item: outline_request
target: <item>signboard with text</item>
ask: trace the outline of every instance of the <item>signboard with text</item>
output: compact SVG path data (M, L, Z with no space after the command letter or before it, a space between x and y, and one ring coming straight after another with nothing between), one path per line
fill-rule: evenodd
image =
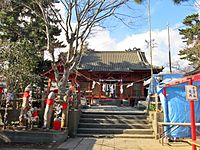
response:
M191 85L187 85L185 86L186 94L186 99L190 101L191 100L196 100L197 102L198 98L198 90L197 86Z

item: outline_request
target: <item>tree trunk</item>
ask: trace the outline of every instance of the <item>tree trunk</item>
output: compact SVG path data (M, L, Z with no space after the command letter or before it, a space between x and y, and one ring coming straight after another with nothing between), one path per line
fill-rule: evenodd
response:
M58 88L58 101L62 103L62 104L66 102L65 100L64 102L64 96L66 96L67 89L68 90L70 90L66 88L68 79L69 77L70 71L69 67L64 67L64 70L62 78L59 82L61 82L57 85L59 85ZM67 127L68 125L68 107L66 110L62 110L62 118L61 127ZM68 98L69 98L67 95L67 102L69 101Z
M62 110L62 115L61 128L63 128L67 127L68 129L68 115L69 111L68 107L69 109L69 105L66 109Z

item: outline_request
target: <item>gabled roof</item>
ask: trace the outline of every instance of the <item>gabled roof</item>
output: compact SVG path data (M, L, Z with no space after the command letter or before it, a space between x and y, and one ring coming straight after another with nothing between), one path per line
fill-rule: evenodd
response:
M81 60L77 69L80 70L100 71L108 71L119 72L117 71L124 72L129 72L135 70L150 70L150 65L147 61L144 52L139 51L141 50L138 50L134 51L91 51L86 53L82 56Z
M89 51L84 54L83 55L77 68L78 71L84 70L94 72L124 72L143 71L148 71L150 72L151 67L147 60L145 56L145 53L140 51L141 50L138 50L134 51ZM42 75L50 78L54 78L54 74L52 68L50 70L42 74ZM158 73L162 71L164 67L155 67L153 66L154 73ZM62 73L63 73L63 69L62 65L58 64L57 63L58 70Z

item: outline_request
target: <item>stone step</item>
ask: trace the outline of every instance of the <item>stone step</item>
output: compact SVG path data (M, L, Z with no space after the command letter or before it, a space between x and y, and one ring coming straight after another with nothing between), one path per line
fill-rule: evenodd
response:
M82 110L81 119L80 117L79 124L77 134L77 136L86 137L113 137L132 138L154 138L153 131L153 130L147 119L147 115L144 111L140 111L136 109L127 107L115 107L102 106L98 107L93 107L88 109Z
M83 133L81 134L85 133L83 134L87 133L88 135L88 133L93 134L151 134L151 135L153 134L153 130L151 129L123 129L107 128L78 128L78 133Z
M80 137L87 137L102 138L140 138L151 139L156 137L152 134L151 135L147 134L141 134L143 135L139 134L82 134L78 133L77 136Z
M97 118L81 118L80 121L82 123L111 123L116 124L120 123L131 124L148 124L149 122L148 120L144 119L113 119Z
M109 128L109 129L111 128L114 129L112 128L117 129L149 129L151 126L148 124L124 124L126 123L122 124L118 124L102 123L81 123L83 122L79 123L79 128L93 128L91 129L96 128Z
M82 114L93 114L91 115L95 114L93 115L97 114L110 115L145 115L147 114L143 111L104 111L100 110L102 111L88 110L82 110Z
M112 114L106 114L108 115L104 114L81 114L81 118L97 118L112 119L146 119L147 117L147 116L143 114L144 115L122 115L114 114L116 115Z

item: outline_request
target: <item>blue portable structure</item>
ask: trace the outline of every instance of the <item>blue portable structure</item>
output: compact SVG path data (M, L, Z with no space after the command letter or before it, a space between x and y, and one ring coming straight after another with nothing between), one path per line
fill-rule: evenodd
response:
M163 102L162 102L164 110L164 114L165 122L176 123L191 123L192 124L191 117L191 106L190 101L186 101L186 95L185 86L190 84L189 83L189 79L193 81L193 85L197 86L198 90L197 91L199 96L200 90L199 88L200 84L200 75L196 75L194 76L186 77L174 82L171 82L165 85L166 95L161 98ZM174 137L183 138L187 137L191 137L191 129L192 125L190 126L180 126L179 128L175 129L177 127L168 128L170 127L167 128L167 132L169 136ZM200 123L200 104L199 97L194 103L194 109L195 119L194 119L196 123ZM160 95L163 95L163 89ZM200 129L198 126L197 130L199 130Z
M189 82L178 82L179 80L183 79L183 75L181 74L163 74L162 76L158 75L154 75L149 86L149 90L148 92L149 94L153 94L157 93L158 94L163 108L164 116L164 122L175 123L190 123L190 103L186 100L185 85L189 84L187 83ZM190 126L174 127L171 128L168 126L165 129L165 134L169 135L167 136L179 138L191 137L191 130ZM200 111L200 101L195 101L195 106L196 122L200 122ZM177 82L178 83L165 89L167 94L168 95L164 96L164 86L171 83L176 83ZM200 86L200 80L194 80L193 84L197 86ZM200 96L200 89L198 89L198 92Z

